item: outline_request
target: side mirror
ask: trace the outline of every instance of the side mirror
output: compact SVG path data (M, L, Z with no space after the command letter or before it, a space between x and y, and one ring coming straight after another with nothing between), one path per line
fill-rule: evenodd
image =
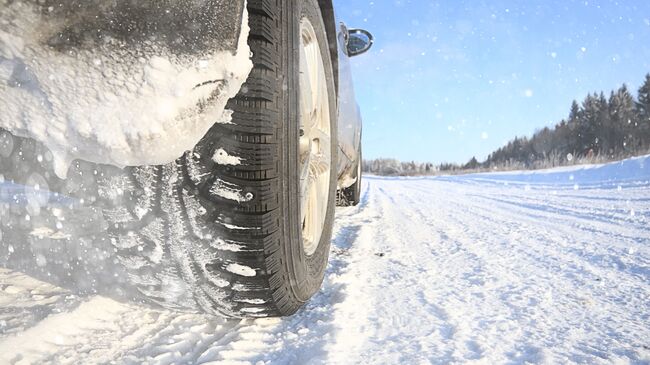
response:
M353 57L364 53L368 51L372 46L374 42L374 38L371 33L365 30L361 29L348 29L347 51L349 57Z

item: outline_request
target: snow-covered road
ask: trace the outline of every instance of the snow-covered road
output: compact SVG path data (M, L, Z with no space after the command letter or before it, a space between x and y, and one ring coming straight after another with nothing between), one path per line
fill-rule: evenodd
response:
M0 363L127 364L246 363L259 364L339 364L522 363L650 363L650 157L607 166L540 173L516 173L413 179L365 177L361 205L338 209L329 269L321 292L298 314L287 319L229 320L153 309L100 297L80 297L14 271L0 269Z

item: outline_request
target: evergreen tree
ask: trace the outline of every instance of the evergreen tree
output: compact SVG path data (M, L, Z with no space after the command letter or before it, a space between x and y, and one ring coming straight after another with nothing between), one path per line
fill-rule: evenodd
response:
M642 141L642 149L647 150L650 146L650 73L646 75L644 84L638 89L638 96L636 104L636 108L637 120L639 125L639 129L638 131Z
M553 132L547 127L546 127L536 133L531 140L532 149L535 157L535 159L545 159L553 148L553 144L552 140L553 136Z
M574 149L575 145L572 132L569 127L567 122L563 119L556 127L553 134L553 142L552 153L562 156L562 161L564 161L566 157L569 153L576 154Z
M609 155L611 147L610 146L611 142L609 137L611 130L610 128L611 122L609 115L609 108L608 101L603 92L598 95L594 94L596 109L596 116L593 133L595 137L593 144L595 148L594 152L598 154L604 154Z
M637 128L638 126L635 108L635 101L625 85L624 85L616 91L610 99L610 111L611 127L614 129L616 137L614 140L614 156L618 156L622 153L628 153L636 151L638 142L639 141Z
M569 124L577 123L580 116L580 108L578 102L575 100L573 100L571 107L569 116L568 121Z
M462 167L465 169L475 169L479 167L479 163L477 159L474 157L473 157L468 161L469 162Z
M574 100L571 106L568 119L560 122L553 129L545 128L536 132L531 139L516 137L505 145L489 155L484 165L492 168L499 167L554 166L568 162L569 156L580 157L592 155L598 155L611 159L624 157L646 152L650 146L650 74L647 74L644 83L639 90L638 100L636 102L625 84L606 98L603 92L588 95L581 104Z
M601 121L600 115L601 115L600 105L596 94L593 95L589 94L582 103L582 107L579 114L578 121L576 129L577 133L577 149L580 155L584 156L599 152L598 151L598 133Z

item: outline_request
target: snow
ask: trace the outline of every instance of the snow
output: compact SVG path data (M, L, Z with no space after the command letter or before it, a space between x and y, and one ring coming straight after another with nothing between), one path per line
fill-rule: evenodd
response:
M3 6L0 23L0 126L15 135L32 138L45 144L51 151L56 174L63 179L71 162L76 159L119 166L130 166L163 164L173 161L186 151L192 149L214 123L231 123L231 111L225 110L226 102L237 94L252 68L247 40L249 31L248 14L244 12L237 50L234 54L228 51L213 52L199 59L178 56L165 49L157 49L147 57L122 51L95 52L81 49L74 52L63 53L38 45L38 30L40 26L37 5L27 2L10 2Z
M222 197L222 198L239 202L247 202L252 200L254 196L251 192L245 193L235 184L227 182L221 179L216 179L213 185L210 190L210 193L216 196Z
M28 362L152 364L208 363L223 364L305 364L556 363L621 364L650 362L650 300L650 173L648 156L618 163L532 172L510 172L425 178L388 178L365 176L360 206L338 209L328 270L321 291L294 316L282 319L234 320L156 309L99 296L79 296L14 271L0 269L0 363Z
M228 154L223 148L218 148L215 152L212 159L215 163L222 165L240 165L242 161L242 158Z
M236 264L230 264L225 268L230 272L238 275L251 277L256 275L256 273L254 269L250 267L244 265Z
M641 156L607 164L600 164L569 166L559 168L543 170L504 172L498 172L470 175L466 178L488 182L497 182L522 183L549 184L560 186L579 184L583 186L592 185L607 188L617 187L622 184L650 184L650 159L646 156Z

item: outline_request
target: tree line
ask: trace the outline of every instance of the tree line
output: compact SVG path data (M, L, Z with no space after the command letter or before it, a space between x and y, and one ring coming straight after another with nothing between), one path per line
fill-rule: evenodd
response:
M535 132L532 137L516 137L505 145L492 152L485 161L479 162L474 156L465 164L444 163L437 165L429 163L401 162L394 159L378 159L363 162L363 171L383 175L412 175L504 169L530 169L552 167L585 162L599 162L610 161L650 152L650 74L647 75L635 98L625 85L613 91L607 97L603 92L590 94L580 103L573 101L567 118L562 120L552 128L546 127Z

